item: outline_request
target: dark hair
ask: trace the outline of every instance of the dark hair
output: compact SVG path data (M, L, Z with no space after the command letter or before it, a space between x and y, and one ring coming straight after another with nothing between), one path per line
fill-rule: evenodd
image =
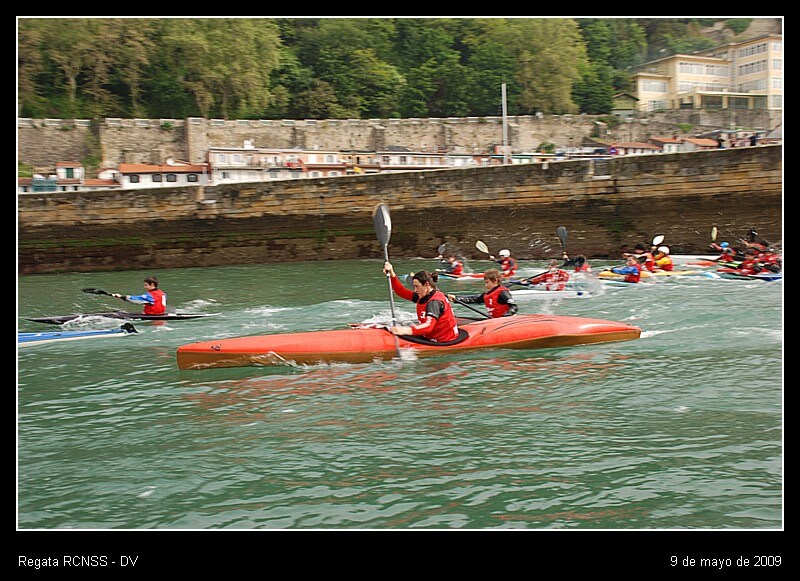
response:
M423 270L416 273L411 278L418 281L422 284L428 284L435 287L438 280L438 273L431 273L427 271Z
M144 279L145 284L146 283L151 284L158 288L159 282L156 276L149 276Z

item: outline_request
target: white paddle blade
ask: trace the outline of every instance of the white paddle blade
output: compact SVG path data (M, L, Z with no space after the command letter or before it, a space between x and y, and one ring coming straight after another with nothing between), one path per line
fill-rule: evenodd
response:
M657 246L663 242L666 236L662 235L658 235L653 239L652 244L653 246Z
M484 253L489 254L489 251L487 245L482 241L478 240L476 243L476 248L480 251Z
M717 237L718 231L716 226L713 226L711 232L711 241L714 242L716 241Z

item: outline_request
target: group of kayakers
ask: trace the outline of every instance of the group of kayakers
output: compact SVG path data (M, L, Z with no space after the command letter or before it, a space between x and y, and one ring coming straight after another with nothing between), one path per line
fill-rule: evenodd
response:
M750 228L746 238L739 239L743 248L736 249L727 242L720 243L712 242L710 247L721 254L714 260L725 272L732 272L746 276L755 275L766 272L777 273L782 271L782 260L781 253L767 240L758 236L757 230Z
M503 284L503 279L516 275L517 263L508 249L501 249L497 258L490 254L490 259L498 263L499 268L486 270L484 277L485 292L465 295L446 294L437 288L438 272L420 271L412 275L413 290L406 288L399 280L390 262L385 262L383 270L390 278L393 291L400 297L415 303L418 323L410 326L396 325L389 330L396 335L416 335L441 343L455 340L458 336L457 320L450 302L473 304L483 303L492 318L516 315L518 308L510 290ZM720 244L712 243L711 247L721 253L715 262L744 274L752 274L764 271L781 272L781 254L774 250L767 241L757 238L757 233L751 228L747 239L741 239L745 249L736 250L726 242ZM669 247L663 245L647 247L644 243L637 243L632 252L622 251L626 265L605 269L624 277L625 282L638 283L643 272L672 271L674 266ZM547 271L525 279L509 281L514 284L525 286L543 285L543 289L557 291L564 290L571 277L566 268L572 268L576 273L592 271L584 254L571 258L564 252L561 260L551 260ZM165 314L167 309L167 294L160 290L157 276L149 276L144 279L144 293L137 295L110 294L116 298L143 306L144 314ZM464 264L453 254L446 257L439 255L440 271L452 276L464 275Z
M409 290L399 281L389 261L384 264L384 273L389 275L395 293L402 298L413 301L416 305L419 323L411 326L395 326L390 330L396 335L418 335L438 342L455 340L458 336L457 321L450 303L478 304L483 303L492 318L512 316L518 312L518 307L509 288L504 285L504 278L510 284L525 286L538 286L549 291L563 291L571 279L568 269L576 273L591 273L591 267L585 255L580 255L570 258L565 251L561 260L551 260L546 271L524 279L513 279L518 265L507 248L498 252L498 259L489 254L490 259L498 262L498 268L486 270L484 277L485 292L464 295L446 294L436 287L438 272L421 271L412 275L414 290ZM651 245L637 243L631 253L624 247L621 252L626 264L605 270L622 276L625 282L638 284L644 272L673 271L674 263L668 246L662 244L664 236L658 236ZM734 265L742 273L758 272L765 269L780 272L780 254L772 249L767 241L755 239L755 231L751 230L743 250L738 252L725 243L711 246L720 251L719 264ZM465 275L464 264L454 253L447 256L439 255L439 272L454 277Z

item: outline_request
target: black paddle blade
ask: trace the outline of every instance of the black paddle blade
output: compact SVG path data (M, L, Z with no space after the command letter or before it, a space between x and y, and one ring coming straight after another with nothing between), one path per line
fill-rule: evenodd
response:
M391 235L391 219L388 206L385 204L381 203L377 205L373 211L373 217L376 234L379 241L384 247L388 245Z
M92 294L105 295L112 296L110 292L109 294L108 292L101 289L95 288L85 288L81 291L88 294Z
M568 234L566 228L563 226L559 226L557 229L557 234L562 244L562 248L566 248L567 238Z
M127 333L138 333L138 332L132 324L128 322L127 322L122 325L119 327Z

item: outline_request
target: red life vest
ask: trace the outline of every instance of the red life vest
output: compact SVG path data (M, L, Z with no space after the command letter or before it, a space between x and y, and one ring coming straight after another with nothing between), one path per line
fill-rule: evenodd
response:
M500 261L499 262L503 276L512 276L516 273L517 267L516 261L512 257L507 257Z
M636 283L640 282L641 272L641 266L637 264L635 265L629 266L629 268L633 268L637 271L634 273L626 274L624 278L624 282Z
M566 271L559 269L553 272L551 271L546 272L531 279L528 280L533 284L545 283L546 290L554 290L559 291L565 289L565 283L569 281L569 275Z
M459 261L456 260L451 263L449 268L447 269L447 273L452 275L459 276L463 274L463 264Z
M164 292L158 289L154 289L149 291L155 302L151 305L148 304L144 306L143 313L157 315L166 313L167 296Z
M437 289L431 294L427 298L423 297L416 300L416 310L419 321L422 325L428 321L428 314L427 310L429 305L432 301L439 301L443 306L443 311L436 320L432 329L418 331L417 327L412 325L413 335L421 335L427 339L443 342L455 340L458 336L457 320L450 304L445 294L441 291Z
M501 292L508 289L501 285L499 285L491 291L484 293L484 303L491 317L494 318L501 317L505 315L509 309L509 304L500 304L498 300Z
M407 288L395 276L390 279L394 291L399 297L415 302L418 319L422 325L428 321L427 307L431 301L439 301L443 306L443 311L436 320L434 327L427 329L418 329L416 325L411 327L414 335L420 335L427 339L443 342L453 340L458 337L457 321L446 295L437 289L426 298L421 296Z

